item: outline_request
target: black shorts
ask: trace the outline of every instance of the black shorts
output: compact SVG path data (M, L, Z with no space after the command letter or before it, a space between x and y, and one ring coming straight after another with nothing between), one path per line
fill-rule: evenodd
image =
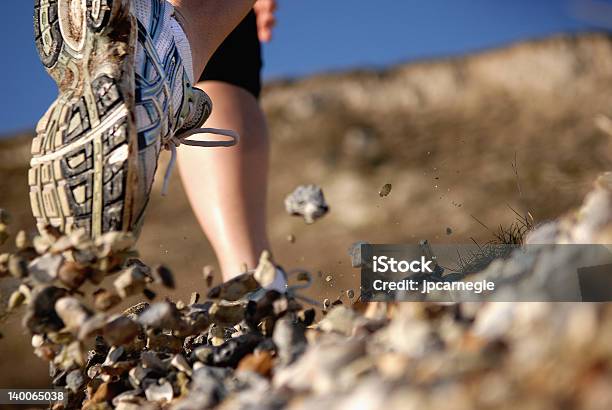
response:
M241 23L229 35L212 56L199 81L222 81L243 88L258 98L261 91L261 70L262 66L261 45L258 38L255 13L252 9Z

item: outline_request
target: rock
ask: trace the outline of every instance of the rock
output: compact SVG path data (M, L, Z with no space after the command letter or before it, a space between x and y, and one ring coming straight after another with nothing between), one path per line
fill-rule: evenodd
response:
M0 223L0 246L4 244L8 239L10 236L8 232L8 229L5 223Z
M319 322L318 327L325 332L337 332L349 337L353 332L354 327L357 325L358 314L353 310L340 305L331 309L327 315Z
M173 354L181 352L183 344L183 339L175 336L171 334L162 333L158 333L153 331L147 331L147 348L154 351Z
M217 374L208 367L203 367L193 372L192 384L190 393L173 407L173 410L182 410L205 409L213 407L223 400L227 392L222 380L222 375Z
M140 302L135 305L130 307L122 312L122 314L134 320L138 318L140 314L142 314L150 305L149 303L145 302Z
M206 364L221 367L230 367L235 368L243 357L252 352L258 344L262 341L262 337L253 333L248 333L228 340L220 346L209 348L197 348L194 355L201 361Z
M142 330L139 324L128 317L120 315L108 321L104 326L102 330L102 333L105 339L112 345L116 346L129 344L135 338L141 334Z
M273 338L281 364L288 365L294 362L306 349L307 345L307 341L305 337L305 328L303 324L297 323L288 317L284 317L276 322L274 329Z
M273 262L270 254L268 251L264 250L260 256L259 262L257 266L253 275L255 279L262 288L268 289L274 286L277 278L277 268Z
M322 189L315 185L300 185L292 193L285 198L285 207L288 214L293 215L302 216L307 224L311 224L323 216L330 210L327 204L326 204Z
M28 306L24 320L24 322L30 331L35 334L42 334L51 331L58 331L64 327L64 323L60 318L55 310L55 304L57 300L65 296L67 292L63 289L52 286L47 286L35 289L32 293L32 299Z
M154 384L149 386L145 391L146 398L151 401L159 402L163 403L172 401L174 395L172 386L169 382L165 382L157 386Z
M277 388L288 388L303 392L311 390L319 394L332 393L336 385L336 380L343 368L362 356L366 354L366 346L363 340L344 340L340 343L332 340L311 346L306 351L296 362L274 374L273 385Z
M16 236L15 239L15 244L17 249L20 250L24 250L30 246L31 246L31 244L27 235L25 231L24 230L20 230Z
M203 268L203 277L207 287L211 287L213 282L214 276L214 269L212 266L208 265Z
M246 295L246 294L258 289L259 285L253 274L249 273L244 273L231 279L211 289L208 293L208 297L212 299L221 299L229 301L235 301L240 299Z
M145 351L141 353L141 360L142 364L145 368L152 369L159 372L164 373L167 371L168 367L166 363L161 359L161 354L153 351Z
M185 326L181 319L181 315L174 304L167 302L159 302L151 305L142 312L138 317L138 321L144 326L156 329L178 329Z
M81 327L78 332L78 339L84 341L88 339L101 333L103 328L106 323L107 319L106 315L102 314L95 314L87 320L85 322Z
M91 398L90 401L85 403L84 408L109 408L103 405L101 403L110 402L114 399L113 398L120 394L122 386L119 383L105 382L99 385L99 386ZM99 407L94 406L99 403Z
M132 386L136 389L140 389L142 384L145 379L149 378L149 379L153 377L153 373L155 373L155 369L142 367L143 366L139 365L129 370L129 381Z
M80 287L85 281L89 277L90 270L74 262L66 261L61 266L58 272L58 277L61 282L66 286L71 289L76 289Z
M12 293L11 294L9 298L8 307L9 311L16 309L22 305L26 299L25 295L21 292L21 291L17 290Z
M1 278L9 274L9 269L8 264L9 266L9 260L11 256L11 255L7 253L2 253L4 254L0 254L0 278Z
M192 305L197 304L200 298L200 294L197 292L192 292L191 297L190 295L190 300L189 304Z
M8 261L8 270L11 275L16 278L19 279L26 277L28 274L28 267L25 259L19 256L15 255L10 255ZM42 282L49 283L53 279L49 278L48 280L42 280Z
M392 185L388 183L384 185L383 186L380 190L379 193L380 198L381 197L385 197L389 195L392 189Z
M146 283L146 277L144 271L140 267L133 265L120 274L114 282L114 286L119 296L123 299L136 294L140 293L144 290Z
M84 324L91 315L91 311L84 306L79 300L73 297L62 297L55 302L55 310L63 322L67 330L74 332L78 331Z
M171 271L166 267L162 265L157 265L152 272L154 282L160 284L169 289L175 289L175 283L173 275Z
M103 365L110 366L111 366L117 363L124 357L125 353L126 352L124 347L120 346L116 347L111 347L109 350Z
M177 354L173 356L171 361L171 365L180 371L181 371L189 375L193 374L192 373L192 370L189 364L186 360L184 356L180 354Z
M93 292L94 304L97 310L106 311L112 308L118 304L122 299L117 294L102 288L100 288Z
M72 393L77 394L85 383L85 378L80 370L74 370L69 372L66 378L66 386Z
M131 249L135 243L135 239L131 233L116 231L114 232L109 232L105 233L95 241L95 245L99 247L98 253L100 257L106 257L110 255Z
M273 366L273 361L272 354L268 351L255 351L255 352L244 357L239 363L237 369L239 371L243 371L254 372L266 377L270 376Z

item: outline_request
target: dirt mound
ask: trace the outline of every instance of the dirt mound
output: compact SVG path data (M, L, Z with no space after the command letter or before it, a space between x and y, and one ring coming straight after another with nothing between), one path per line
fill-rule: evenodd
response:
M188 305L182 301L142 302L118 314L107 313L123 299L141 294L155 300L154 283L173 289L175 282L170 270L161 266L152 269L130 256L133 240L129 234L109 233L93 242L79 231L63 237L51 229L30 244L25 235L17 235L17 253L1 258L0 277L9 273L22 282L9 301L11 310L26 302L24 324L31 334L35 355L49 362L53 386L64 391L64 401L53 408L128 409L289 408L293 409L394 408L441 408L451 398L454 408L517 407L545 407L560 403L578 409L607 409L612 403L612 348L608 342L612 332L612 308L609 304L429 303L338 303L315 323L315 310L302 308L291 286L286 294L263 290L267 273L276 269L265 252L255 273L246 273L210 290L205 301L195 292ZM534 230L530 235L532 241L559 243L612 243L612 172L602 176L577 213ZM547 264L520 252L480 273L485 277L504 264L525 267L517 274L524 280L541 281L540 270L557 266L554 251L546 255ZM112 287L87 291L86 281L100 287L105 277L115 276Z

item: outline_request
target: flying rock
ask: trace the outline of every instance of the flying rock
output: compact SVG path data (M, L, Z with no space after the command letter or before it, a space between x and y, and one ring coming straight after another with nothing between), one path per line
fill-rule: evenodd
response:
M114 286L117 292L122 299L142 292L146 285L146 276L142 269L138 265L134 265L127 268L124 272L120 274L114 282Z
M385 197L389 195L392 189L392 184L386 183L388 184L382 185L384 186L380 189L379 194L380 197Z
M297 187L294 191L285 198L285 210L291 215L302 216L307 224L311 224L326 214L330 210L326 202L321 188L315 185L302 185Z
M25 325L29 328L32 333L37 334L41 334L52 331L58 331L64 327L64 323L55 310L55 304L57 300L65 296L68 293L64 289L52 286L47 286L34 289L32 293L31 301L28 306L24 320Z
M171 271L166 267L162 265L157 265L152 271L152 275L155 283L160 284L169 289L175 289L175 282L174 277Z
M240 299L248 293L258 289L259 285L253 274L249 273L244 273L231 279L211 289L208 293L208 297L212 299L221 299L229 301L235 301Z
M73 297L64 297L57 300L55 304L55 310L65 325L67 329L74 332L79 330L91 315L91 311L84 306L79 300Z

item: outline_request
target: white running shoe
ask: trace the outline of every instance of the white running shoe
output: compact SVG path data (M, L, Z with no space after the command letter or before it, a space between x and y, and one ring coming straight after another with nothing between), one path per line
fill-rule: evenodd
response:
M157 167L159 153L163 147L172 151L171 169L174 163L176 147L182 143L200 146L230 146L236 144L238 136L230 131L197 129L206 121L212 109L212 103L206 94L193 86L195 80L190 45L171 4L164 0L35 0L34 21L36 44L42 62L58 85L59 96L39 122L32 146L32 157L29 178L31 205L40 230L49 224L67 232L74 228L84 228L94 237L113 230L139 231ZM187 140L192 134L217 131L231 140L210 142Z

